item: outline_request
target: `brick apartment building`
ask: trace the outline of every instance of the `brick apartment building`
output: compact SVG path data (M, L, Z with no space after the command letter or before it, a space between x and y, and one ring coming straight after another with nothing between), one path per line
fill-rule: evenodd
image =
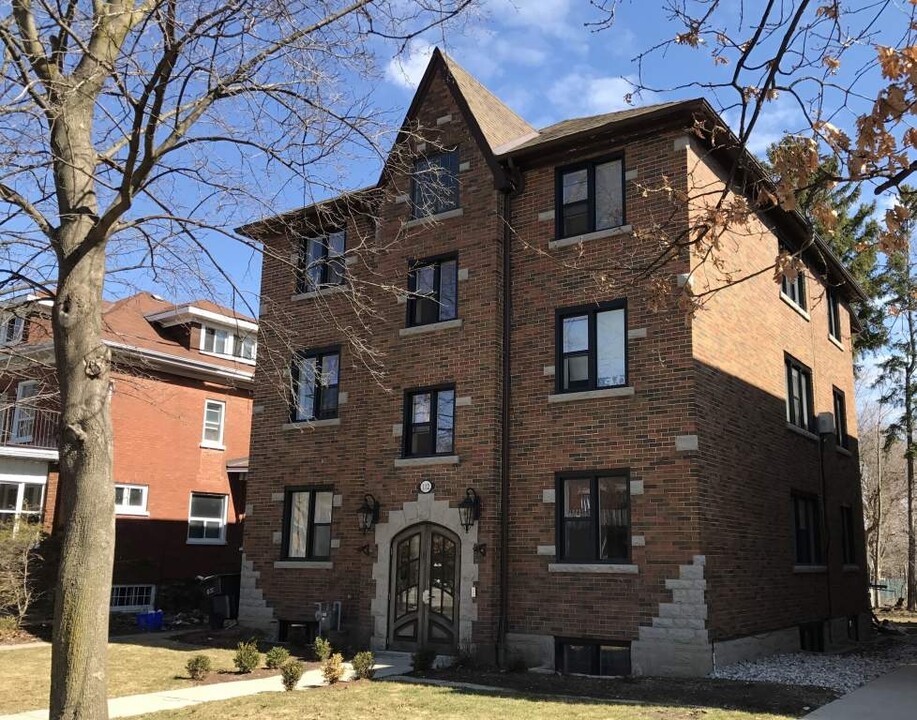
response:
M184 596L198 575L238 574L251 413L251 387L255 362L257 321L204 300L177 306L147 292L107 304L104 313L104 340L113 354L111 413L114 436L116 535L112 611L132 611L162 606L169 591ZM16 523L39 520L52 536L61 526L66 514L57 494L58 399L53 372L54 357L50 332L51 300L32 297L3 307L3 407L0 443L0 520Z
M636 234L664 217L685 231L700 207L641 190L668 177L674 188L720 187L728 153L691 132L696 120L719 120L704 101L677 102L562 122L536 131L459 67L437 50L414 97L396 147L414 161L406 170L393 155L377 186L240 228L265 243L260 340L289 364L258 363L239 619L285 637L298 625L314 633L318 603L341 603L329 622L356 645L411 650L425 645L446 653L462 648L525 657L529 664L591 674L704 674L717 665L775 651L840 644L869 630L850 336L858 327L850 308L863 292L800 217L774 208L724 239L723 268L711 268L686 255L669 263L672 296L685 281L697 291L716 284L716 274L771 268L780 243L802 255L807 268L795 281L776 285L769 270L712 297L695 317L651 310L657 298L626 267L645 265L659 248ZM387 375L379 382L353 335L380 352ZM838 430L818 435L817 414L834 413ZM384 292L387 281L403 291Z

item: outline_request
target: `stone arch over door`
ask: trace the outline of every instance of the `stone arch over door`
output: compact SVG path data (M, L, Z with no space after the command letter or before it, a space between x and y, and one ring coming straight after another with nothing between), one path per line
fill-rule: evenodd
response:
M478 565L472 548L478 541L478 524L474 524L467 533L461 525L457 508L451 507L448 500L436 500L433 493L418 495L417 500L403 503L402 508L389 511L387 521L375 525L375 539L377 546L377 560L373 566L373 579L375 583L375 594L371 604L373 627L371 643L374 650L386 649L389 626L389 599L392 555L391 548L392 541L397 535L410 526L421 523L432 523L447 528L460 538L460 570L458 640L459 648L471 647L473 622L477 620L477 604L472 595L472 586L478 579Z

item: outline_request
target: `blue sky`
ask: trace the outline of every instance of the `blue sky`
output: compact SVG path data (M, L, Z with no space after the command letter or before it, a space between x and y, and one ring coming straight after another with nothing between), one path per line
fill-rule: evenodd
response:
M541 127L565 118L608 112L628 107L625 96L632 92L638 69L634 59L637 54L672 36L681 29L662 9L663 2L643 0L620 0L613 27L599 30L589 24L601 16L588 0L483 0L481 7L446 29L439 29L413 41L401 57L392 58L392 48L379 46L380 78L372 79L375 105L383 111L392 129L398 128L434 46L440 46L532 125ZM732 69L715 67L708 48L674 47L643 62L644 83L656 89L633 98L638 105L705 95L697 88L672 89L701 78L722 77ZM249 303L256 304L261 262L257 254L222 237L207 242L221 266L244 292ZM785 133L801 129L802 121L790 102L780 99L769 106L752 138L750 149L758 153ZM346 161L343 165L329 165L328 174L338 179L343 190L374 182L380 169L377 162ZM302 205L305 198L326 196L326 191L298 186L294 181L272 199L278 212ZM727 93L719 97L706 96L734 125L736 117L727 107L735 99ZM735 13L740 3L725 3L719 19L735 29L740 19ZM848 131L854 114L842 111L831 120ZM873 57L874 51L869 45L851 51L857 60ZM867 77L860 87L874 94L876 84ZM745 2L746 23L758 3ZM891 31L900 15L894 15L888 27ZM843 84L843 67L838 79Z

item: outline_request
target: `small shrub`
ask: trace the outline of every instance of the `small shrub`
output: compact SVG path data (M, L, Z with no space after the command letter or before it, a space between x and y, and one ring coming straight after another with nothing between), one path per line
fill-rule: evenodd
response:
M200 681L205 679L212 669L212 663L210 657L200 654L192 657L187 661L186 666L187 671L192 680Z
M332 655L332 647L329 640L318 635L313 642L313 650L315 655L318 660L324 662Z
M339 653L334 653L327 658L322 664L322 673L324 678L329 685L333 685L341 679L344 673L343 656Z
M352 660L352 664L354 671L355 679L373 679L375 672L374 666L375 662L374 654L370 651L363 651L355 654Z
M239 673L250 673L260 666L261 656L257 644L253 639L248 642L240 642L237 647L234 657L233 662Z
M294 691L303 674L304 670L303 663L297 660L289 659L280 666L282 680L285 690L290 691Z
M279 669L286 661L290 659L290 653L285 647L275 646L268 651L265 656L265 664L268 669Z
M437 655L436 651L430 647L421 648L412 655L413 666L413 670L417 672L426 672L432 669Z
M19 618L13 615L4 615L0 617L0 640L16 636L20 628Z

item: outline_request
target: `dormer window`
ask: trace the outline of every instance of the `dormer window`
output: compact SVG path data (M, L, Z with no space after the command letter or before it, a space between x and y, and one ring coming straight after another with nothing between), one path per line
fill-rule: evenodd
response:
M24 317L11 314L5 314L0 317L0 345L5 346L14 345L20 343L24 339L25 321Z
M624 162L619 158L585 163L558 169L556 185L557 200L556 227L557 238L567 238L613 228L624 225Z
M203 326L201 336L201 350L206 353L255 361L257 342L253 335L242 335L236 334L227 329Z

